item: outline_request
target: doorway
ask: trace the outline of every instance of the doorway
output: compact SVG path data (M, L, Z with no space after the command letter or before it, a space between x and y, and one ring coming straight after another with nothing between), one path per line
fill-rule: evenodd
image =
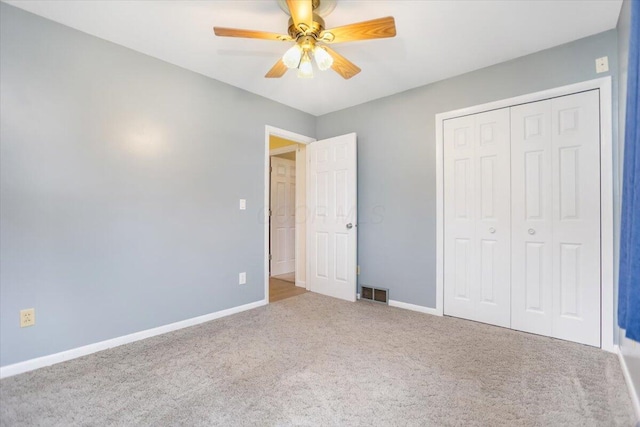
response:
M265 263L265 301L270 302L269 297L272 261L281 262L283 266L289 269L294 265L294 286L302 289L350 301L356 301L357 283L356 274L357 264L357 135L353 133L317 141L315 139L266 125L265 130L265 199L264 203ZM290 166L282 167L279 173L295 175L295 191L289 183L291 199L295 198L294 231L272 230L271 221L275 212L271 211L271 170L272 154L282 154L290 149L281 148L272 153L270 147L270 141L274 136L295 142L295 173ZM277 231L281 239L295 235L292 252L296 254L293 259L282 256L276 261L271 252L271 241ZM287 187L285 179L283 187L285 196ZM282 166L283 162L277 159L278 164Z
M265 142L266 150L265 201L265 252L267 256L265 262L265 297L269 303L299 295L306 292L306 231L305 224L306 176L306 144L315 141L315 139L267 125Z

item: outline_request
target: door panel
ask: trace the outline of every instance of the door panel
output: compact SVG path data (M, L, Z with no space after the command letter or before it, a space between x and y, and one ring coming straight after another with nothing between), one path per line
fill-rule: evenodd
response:
M473 286L473 297L476 302L477 320L505 327L510 327L510 204L509 200L510 190L510 149L509 110L505 109L476 114L476 167L474 181L478 187L474 192L475 196L474 207L476 214L476 241L474 246L478 255L478 262L474 270L473 279L480 284Z
M308 234L309 238L307 275L308 287L311 291L355 302L356 292L357 209L356 154L356 133L311 143L307 148L308 166Z
M552 335L552 215L551 144L552 140L551 127L551 100L537 102L511 107L511 121L512 191L511 196L512 246L512 266L511 271L512 297L511 328L544 335Z
M518 106L511 108L512 128L512 245L513 250L512 273L512 328L596 346L600 346L600 227L599 100L598 90Z
M445 224L445 314L508 327L510 322L509 230L510 226L509 199L510 188L509 179L509 109L503 109L475 115L448 120L444 122Z
M270 272L272 276L289 273L295 271L295 161L271 156L271 214L270 218L271 224L270 252L272 257Z
M473 169L475 157L474 140L475 117L471 116L444 121L444 184L445 240L444 273L445 279L444 314L471 319L475 319L475 303L472 298L471 291L471 284L475 262L473 246L475 239L475 220L473 206Z
M553 156L553 258L555 262L553 270L553 336L595 346L600 346L600 191L599 91L595 90L552 100Z

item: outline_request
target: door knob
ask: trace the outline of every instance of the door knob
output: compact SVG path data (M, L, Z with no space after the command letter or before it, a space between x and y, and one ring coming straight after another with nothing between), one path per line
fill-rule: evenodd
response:
M347 225L346 223L346 228L348 229L352 229L353 227L352 223L348 223Z
M530 228L528 231L528 232L530 235L534 235L536 231L534 229Z
M489 232L493 234L494 232L495 234L496 230L494 227L490 227L489 230Z

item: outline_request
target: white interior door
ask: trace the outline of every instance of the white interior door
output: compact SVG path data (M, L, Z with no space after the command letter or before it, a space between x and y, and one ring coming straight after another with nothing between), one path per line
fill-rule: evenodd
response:
M447 120L444 124L444 210L445 238L444 271L445 289L444 314L493 324L506 327L510 327L510 207L509 203L510 185L510 153L509 108Z
M296 172L295 161L271 156L271 214L270 218L271 224L270 246L271 260L271 267L270 272L271 276L295 272L295 194Z
M513 263L512 268L512 328L600 347L600 185L599 92L595 90L524 105L512 107L512 226Z
M356 294L357 231L357 172L356 133L313 142L307 148L308 170L307 193L308 214L307 219L307 254L308 258L307 275L308 287L311 291L355 302Z

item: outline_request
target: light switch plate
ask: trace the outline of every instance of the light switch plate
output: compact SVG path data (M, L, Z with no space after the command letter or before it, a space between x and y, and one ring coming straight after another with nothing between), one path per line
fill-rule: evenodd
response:
M603 73L609 71L608 57L607 56L596 59L596 72L599 73Z
M239 209L242 210L246 210L246 199L240 199L239 204Z
M246 284L246 272L243 272L239 273L239 284L241 285Z

